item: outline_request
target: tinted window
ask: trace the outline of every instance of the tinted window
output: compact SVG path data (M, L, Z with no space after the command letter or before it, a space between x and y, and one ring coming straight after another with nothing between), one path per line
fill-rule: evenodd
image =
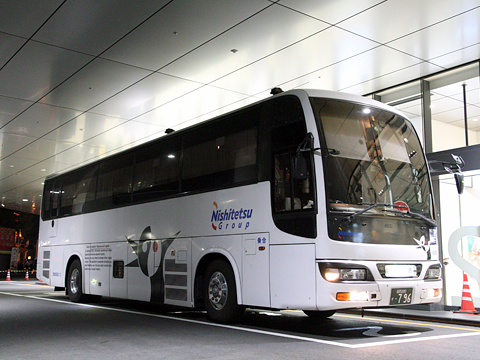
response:
M137 152L134 173L133 193L134 201L139 201L148 200L171 196L179 192L179 164L181 156L180 146L180 142L176 141L163 141L143 148Z
M183 157L181 191L198 191L231 186L242 183L256 181L257 177L257 146L258 126L261 107L255 107L231 116L208 126L203 127L185 136L184 152Z

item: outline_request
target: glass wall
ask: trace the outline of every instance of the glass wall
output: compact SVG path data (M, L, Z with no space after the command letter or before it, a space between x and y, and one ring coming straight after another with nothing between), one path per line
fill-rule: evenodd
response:
M433 152L479 144L480 140L480 96L479 65L476 63L471 65L425 79L430 85L430 89L431 105ZM469 132L465 132L466 128L465 123Z
M463 286L463 266L454 262L452 259L456 254L450 254L448 246L452 233L460 227L480 225L480 217L478 210L480 207L480 172L470 172L465 174L465 188L463 194L459 195L452 175L444 175L440 177L440 207L442 227L442 249L445 267L444 272L445 283L444 296L445 305L461 307L461 301ZM457 252L465 261L480 269L480 238L472 235L463 237L458 245L453 251ZM475 307L480 307L480 289L478 283L471 274L467 274L469 285Z

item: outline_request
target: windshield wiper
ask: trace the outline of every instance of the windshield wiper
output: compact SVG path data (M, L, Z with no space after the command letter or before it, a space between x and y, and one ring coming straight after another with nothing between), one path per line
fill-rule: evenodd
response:
M425 216L421 214L414 212L410 212L412 211L405 212L395 209L384 209L384 211L389 212L395 213L403 215L408 215L414 218L418 219L423 220L433 227L436 227L437 225L436 221Z
M394 207L394 204L386 203L361 203L358 205L369 205L368 207L350 215L343 218L341 221L351 223L352 219L376 207ZM389 212L397 214L410 216L414 218L422 220L426 222L433 227L436 227L437 225L436 221L429 218L421 214L414 212L409 211L407 212L401 211L394 208L392 209L383 209L383 211Z
M348 216L344 217L342 221L347 222L351 222L353 218L366 212L376 207L383 206L383 207L388 206L393 207L393 204L387 203L360 203L357 205L369 205L368 207L359 211Z

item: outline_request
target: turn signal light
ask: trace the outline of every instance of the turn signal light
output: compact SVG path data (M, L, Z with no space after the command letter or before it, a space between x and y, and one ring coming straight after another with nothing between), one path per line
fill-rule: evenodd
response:
M336 300L339 301L368 301L368 292L364 291L359 292L353 291L355 292L340 292L336 293Z

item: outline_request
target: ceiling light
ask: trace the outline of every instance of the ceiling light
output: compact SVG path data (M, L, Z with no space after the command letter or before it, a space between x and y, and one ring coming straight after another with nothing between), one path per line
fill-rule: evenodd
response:
M28 199L23 199L22 201L24 202L28 202Z
M478 121L478 118L474 118L474 119L471 120L473 121Z
M371 112L372 111L368 108L364 108L366 109L363 109L363 113L366 114L370 114Z
M231 49L230 52L234 54L238 53L239 50L237 49Z

